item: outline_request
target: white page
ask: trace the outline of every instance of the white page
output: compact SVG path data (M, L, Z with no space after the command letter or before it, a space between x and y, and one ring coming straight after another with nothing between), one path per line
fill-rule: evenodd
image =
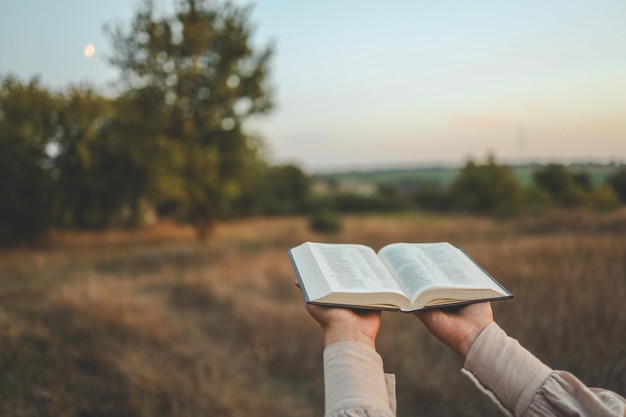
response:
M461 250L445 242L426 244L391 244L381 250L381 256L390 269L399 279L412 299L425 288L444 285L466 288L491 288L501 292L500 287L491 279Z
M312 254L327 278L328 283L333 291L349 291L353 292L366 291L382 291L403 292L396 281L386 269L373 250L365 246L359 245L309 243Z
M476 282L476 269L475 265L469 265L460 259L459 255L466 257L460 250L446 243L439 243L434 245L425 245L419 248L416 247L415 250L420 250L434 263L441 273L441 275L449 283L453 285L468 286L475 286L481 284Z
M420 249L426 255L436 264L442 275L451 285L460 286L466 288L491 288L501 292L499 285L492 280L487 274L460 249L448 243L443 242L431 245L423 245Z
M387 267L397 278L404 291L412 299L416 298L417 293L426 288L432 287L435 283L435 280L440 278L441 274L435 265L420 251L408 245L398 244L393 244L385 247L380 251L380 256Z

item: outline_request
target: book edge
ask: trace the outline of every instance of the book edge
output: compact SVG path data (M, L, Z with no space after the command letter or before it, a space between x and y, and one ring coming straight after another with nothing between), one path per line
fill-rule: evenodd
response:
M501 301L511 299L515 297L510 293L507 295L496 297L492 297L476 299L459 301L436 305L432 305L426 306L410 311L406 310L406 312L411 312L423 310L438 309L446 308L451 307L456 307L478 303L485 302L497 301Z
M494 277L487 271L471 256L462 248L460 247L456 247L460 250L467 256L469 260L473 262L479 269L487 275L487 277L491 279L502 291L510 297L506 297L508 298L513 298L513 294L506 288Z
M288 249L288 254L298 282L299 286L300 289L303 295L306 302L310 304L311 300L307 292L299 270L292 252L292 249Z
M307 301L308 304L330 307L337 307L361 310L372 310L385 311L400 312L409 314L421 311L435 309L443 309L451 307L458 307L488 301L501 301L514 298L513 294L505 296L458 301L459 302L452 302L438 305L424 306L419 308L403 309L399 307L386 307L366 305L360 305L337 303L333 303L313 300L311 301Z

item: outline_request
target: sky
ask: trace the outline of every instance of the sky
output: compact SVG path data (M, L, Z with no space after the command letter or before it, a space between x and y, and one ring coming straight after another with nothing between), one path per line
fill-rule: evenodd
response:
M503 163L544 162L626 162L626 2L622 0L527 0L523 1L399 0L388 1L352 0L320 0L312 1L258 0L254 2L235 1L240 5L253 4L251 19L256 26L253 42L259 46L275 43L271 80L275 93L276 108L270 115L250 121L247 130L263 139L269 160L276 163L296 163L313 172L360 169L463 164L470 158L480 163L490 154ZM129 23L139 1L115 0L88 2L81 0L7 0L0 2L0 75L14 74L24 81L36 75L49 88L63 89L73 83L88 83L105 92L111 92L118 73L107 61L111 45L103 30L104 24ZM172 9L171 0L155 1L165 11Z

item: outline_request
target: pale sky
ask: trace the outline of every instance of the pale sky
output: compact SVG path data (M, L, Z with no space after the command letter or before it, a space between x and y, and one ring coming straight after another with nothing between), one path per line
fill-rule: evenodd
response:
M500 161L513 163L532 160L566 162L577 161L626 162L626 0L483 1L421 0L370 1L366 0L318 0L314 1L256 0L251 18L258 28L254 39L258 44L277 43L272 75L277 107L270 116L254 121L248 129L263 137L272 162L296 162L311 171L358 168L464 163L469 156L482 161L490 151ZM46 86L62 89L71 83L88 82L106 92L118 74L106 61L111 46L101 30L106 22L129 22L138 1L116 0L89 2L82 0L17 0L0 2L0 74L16 74L24 81L37 74ZM94 45L90 59L83 55L88 44ZM172 1L160 0L164 8L171 8Z

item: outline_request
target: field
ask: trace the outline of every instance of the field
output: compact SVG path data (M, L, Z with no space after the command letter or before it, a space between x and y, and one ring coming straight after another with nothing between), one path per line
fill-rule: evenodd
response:
M495 315L502 327L551 367L570 370L587 383L626 394L626 214L624 210L601 214L565 212L538 219L511 220L407 214L399 216L346 217L342 233L328 236L313 234L303 218L257 219L221 224L215 237L204 243L195 241L192 230L166 223L139 232L75 233L53 235L45 245L0 251L0 416L276 416L305 417L323 415L322 348L321 331L305 312L285 250L306 240L361 242L377 248L394 241L449 241L462 247L516 295L514 300L494 303ZM416 316L386 312L377 344L388 372L397 373L399 416L495 416L501 413L459 372L463 362L425 331Z

